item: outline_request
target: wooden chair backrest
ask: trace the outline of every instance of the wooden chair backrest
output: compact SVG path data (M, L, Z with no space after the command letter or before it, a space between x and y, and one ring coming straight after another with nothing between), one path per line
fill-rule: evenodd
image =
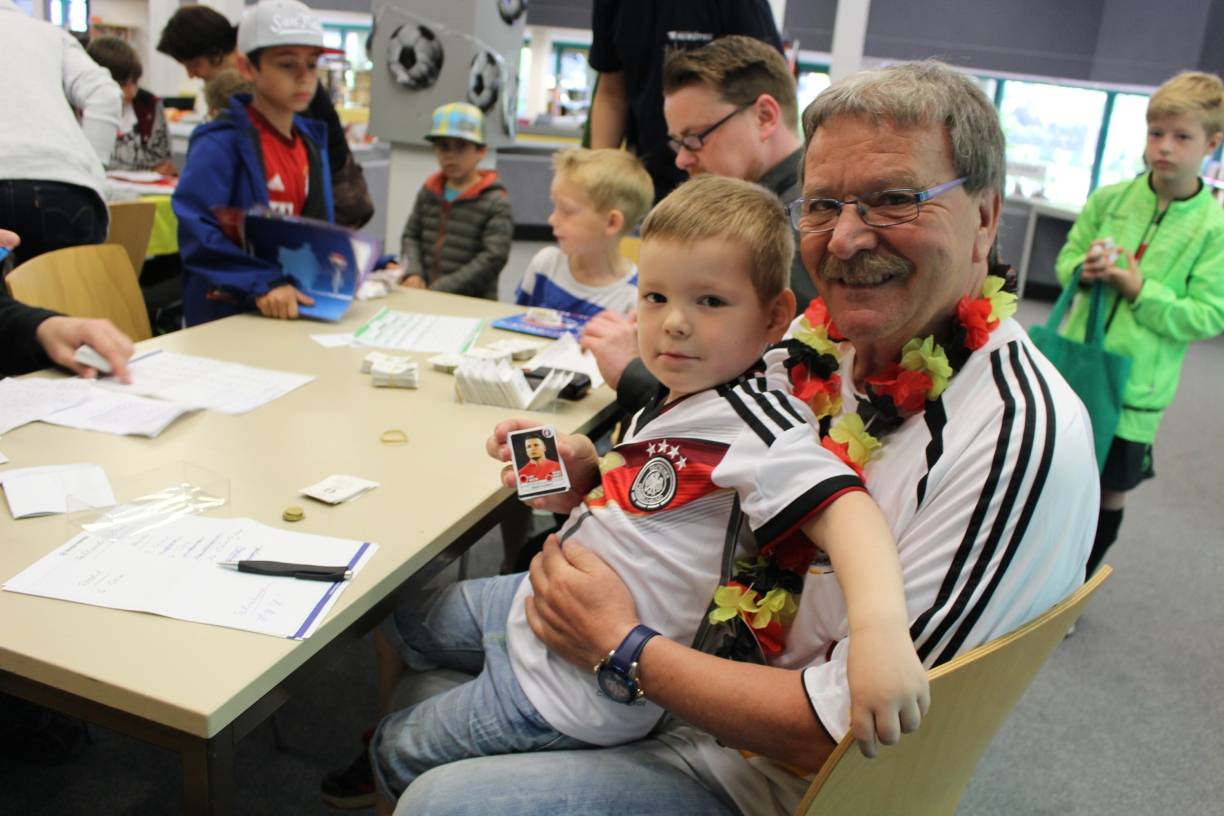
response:
M110 215L110 224L108 236L105 243L123 246L138 279L146 257L153 228L156 206L153 202L141 201L114 202L109 205Z
M148 339L152 334L145 303L126 251L118 245L103 244L72 247L39 255L25 262L12 271L5 280L12 297L27 304L54 310L69 316L107 318L135 341Z
M1103 566L1078 590L1038 618L1008 634L975 648L930 672L931 706L917 733L903 736L896 746L882 747L876 759L866 759L858 750L852 734L842 740L816 776L796 812L798 816L839 816L843 814L870 814L884 816L953 816L985 749L1053 650L1059 645L1091 597L1111 574L1111 567Z

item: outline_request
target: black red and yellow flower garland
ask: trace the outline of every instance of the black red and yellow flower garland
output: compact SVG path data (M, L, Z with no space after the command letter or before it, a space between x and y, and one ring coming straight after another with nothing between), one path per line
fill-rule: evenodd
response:
M883 373L865 379L866 400L860 400L856 413L842 414L840 355L845 338L837 331L821 297L811 301L792 337L781 344L789 353L786 363L794 396L809 405L820 423L821 444L863 477L865 465L882 446L881 437L898 428L908 417L925 410L927 402L937 400L972 353L986 344L991 332L1016 311L1016 295L1008 289L1006 276L988 275L979 298L962 297L943 337L912 338L903 348L899 362L891 363ZM786 630L798 607L795 597L802 591L804 576L818 548L800 530L763 548L755 559L736 561L736 575L716 591L709 618L712 623L723 623L739 616L752 628L766 656L782 651Z

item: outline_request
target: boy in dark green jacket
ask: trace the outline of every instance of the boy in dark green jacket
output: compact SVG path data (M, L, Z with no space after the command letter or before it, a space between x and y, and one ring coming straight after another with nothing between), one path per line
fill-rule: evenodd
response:
M1064 287L1082 262L1084 283L1101 280L1117 290L1107 297L1106 349L1131 357L1132 366L1124 396L1124 409L1101 475L1101 508L1096 539L1086 570L1090 576L1118 534L1126 493L1152 475L1152 446L1164 411L1174 398L1188 342L1211 338L1224 330L1224 210L1198 175L1203 161L1217 149L1224 138L1224 84L1216 75L1185 71L1164 83L1151 98L1147 112L1148 132L1145 160L1150 170L1134 180L1101 188L1089 198L1056 261L1057 276ZM1063 332L1070 337L1083 338L1087 320L1087 298L1080 297Z
M486 153L483 131L483 116L477 107L464 103L450 103L434 111L431 131L426 138L432 142L441 170L428 179L420 191L403 232L401 264L405 275L403 285L496 300L498 276L508 258L513 232L511 209L504 186L499 182L495 171L479 170L476 166Z

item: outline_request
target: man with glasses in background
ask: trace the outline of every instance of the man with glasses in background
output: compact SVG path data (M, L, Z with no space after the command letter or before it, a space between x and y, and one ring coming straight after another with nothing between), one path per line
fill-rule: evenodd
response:
M764 355L767 367L785 367L794 392L814 409L825 444L859 467L897 542L912 637L925 666L935 667L1038 616L1082 585L1096 520L1098 484L1089 420L1080 401L1010 316L1016 304L990 260L999 221L1004 173L1004 141L994 107L970 78L938 62L918 62L854 74L823 92L804 114L806 144L802 196L789 209L800 232L803 258L823 298L793 325L790 339ZM830 569L818 559L808 567L782 652L762 664L727 660L661 637L652 637L636 657L637 677L646 697L670 713L647 740L611 748L474 758L432 769L413 782L399 802L396 814L530 814L559 809L581 813L782 814L793 813L814 773L849 729L846 609ZM609 567L581 544L581 530L561 546L554 537L532 564L531 629L557 656L590 669L641 622L626 587ZM593 484L599 462L590 441L576 436L557 439L573 484ZM506 434L526 420L502 423L488 445L498 455ZM563 493L549 507L565 509Z
M800 196L799 173L803 150L798 131L796 83L783 56L767 42L737 35L719 38L698 49L671 52L663 65L663 111L676 167L693 176L709 173L756 182L775 193L784 204ZM604 379L620 393L623 387L627 404L640 404L643 394L653 389L654 381L638 358L633 320L606 311L587 324L581 343L595 355ZM796 297L797 315L802 313L816 293L796 243L789 284Z

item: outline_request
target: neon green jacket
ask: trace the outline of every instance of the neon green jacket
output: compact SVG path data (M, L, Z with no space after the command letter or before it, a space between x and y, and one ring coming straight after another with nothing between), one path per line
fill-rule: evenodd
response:
M1105 348L1132 357L1132 367L1124 398L1124 410L1115 435L1132 442L1153 443L1165 408L1173 402L1188 342L1212 337L1224 331L1224 208L1212 198L1210 188L1203 184L1198 193L1187 199L1172 202L1138 266L1145 283L1133 304L1110 291L1104 302L1111 319L1107 326ZM1112 236L1117 246L1136 252L1157 209L1157 200L1147 173L1131 181L1100 188L1090 196L1055 263L1059 283L1065 286L1094 240ZM1088 308L1087 297L1078 297L1061 334L1078 339L1084 338Z

